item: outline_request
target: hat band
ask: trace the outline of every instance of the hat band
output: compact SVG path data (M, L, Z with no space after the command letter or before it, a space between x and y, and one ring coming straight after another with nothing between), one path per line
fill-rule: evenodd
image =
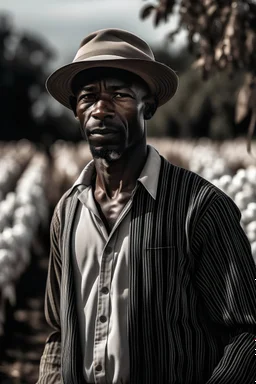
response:
M103 58L105 56L114 57L118 59L122 58L129 59L140 59L152 61L155 59L145 53L140 51L141 50L133 49L121 49L123 48L118 49L116 48L111 51L110 49L105 49L89 50L91 51L85 50L85 45L78 50L78 51L73 61L73 62L78 61L84 60L86 59L93 60L94 57L99 57L99 59L98 60Z
M93 56L87 57L86 53L85 55L81 55L81 56L74 59L73 62L73 63L81 61L92 61L115 60L124 60L128 58L120 56L112 55L103 55ZM150 61L154 61L147 58L146 60ZM134 59L137 60L144 60L146 59Z

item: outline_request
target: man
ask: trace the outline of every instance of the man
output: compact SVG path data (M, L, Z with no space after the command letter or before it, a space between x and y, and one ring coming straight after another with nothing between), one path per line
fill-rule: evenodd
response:
M151 118L157 108L173 96L177 87L177 76L170 68L154 60L152 52L146 43L134 35L122 30L108 29L95 32L84 39L73 62L53 73L47 81L48 91L62 104L73 110L83 135L88 141L93 159L85 168L76 182L63 196L55 209L51 226L51 248L45 305L46 317L54 332L48 337L40 366L39 384L63 383L68 384L88 383L175 384L251 384L256 378L255 340L256 304L255 268L248 241L239 224L240 212L231 199L211 184L194 173L175 166L160 156L156 150L146 144L145 121Z

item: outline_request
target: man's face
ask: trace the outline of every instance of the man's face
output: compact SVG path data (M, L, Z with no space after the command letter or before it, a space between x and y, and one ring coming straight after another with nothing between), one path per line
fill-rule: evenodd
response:
M89 143L91 151L94 157L101 157L107 160L112 161L119 159L126 150L142 140L145 133L144 122L145 102L148 91L146 86L135 76L127 72L119 70L94 70L89 77L88 72L80 75L76 80L76 102L75 113L80 122L81 128L85 136Z

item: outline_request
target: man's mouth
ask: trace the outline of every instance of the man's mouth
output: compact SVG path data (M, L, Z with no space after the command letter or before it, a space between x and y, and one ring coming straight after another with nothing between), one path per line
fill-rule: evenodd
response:
M94 129L90 131L90 135L100 135L115 134L119 132L115 129L111 128L98 128Z

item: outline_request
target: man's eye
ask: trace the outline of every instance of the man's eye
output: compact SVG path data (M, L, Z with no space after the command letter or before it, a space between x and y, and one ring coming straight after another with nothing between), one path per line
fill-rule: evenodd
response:
M91 93L87 93L89 94L83 94L80 96L79 101L81 100L90 101L95 99L95 94Z
M132 98L132 96L131 95L126 93L119 92L114 94L114 98L124 98L129 97L127 98Z

